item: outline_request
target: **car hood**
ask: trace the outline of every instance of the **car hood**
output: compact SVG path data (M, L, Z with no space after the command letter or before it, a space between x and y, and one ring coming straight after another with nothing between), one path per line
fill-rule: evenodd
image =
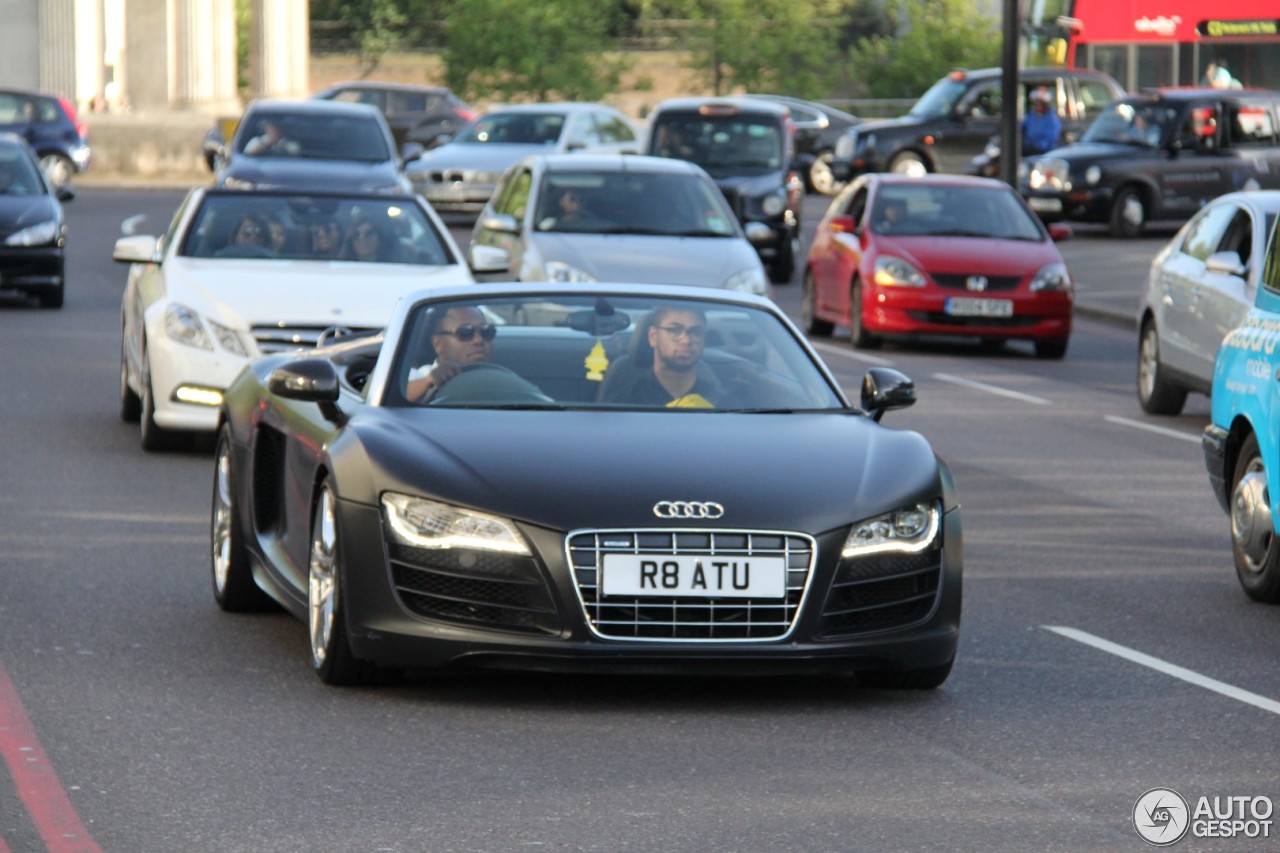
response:
M698 522L659 522L651 509L658 501L715 501L725 508L717 526L823 533L904 505L942 496L940 464L925 439L917 433L888 429L863 416L847 413L793 414L745 414L613 412L509 412L426 409L366 409L351 420L369 461L350 467L337 460L340 484L342 471L372 471L373 481L348 482L356 493L342 495L350 500L375 502L384 489L429 496L558 531L584 527L698 526Z
M932 117L928 119L907 115L900 117L859 122L850 129L856 130L860 138L864 138L872 134L899 131L917 130L927 123L940 121L942 117Z
M236 156L219 176L219 182L224 183L229 179L251 183L257 188L312 189L322 185L328 190L339 192L370 192L393 191L403 189L399 167L389 162L365 163L360 162L281 157L263 158Z
M719 287L730 275L759 264L757 252L744 238L675 237L629 234L621 235L567 234L538 233L530 237L543 261L562 261L593 276L600 281L642 281L657 284L677 284Z
M958 273L1024 277L1037 271L1040 266L1064 260L1056 247L1051 241L1037 242L1016 240L976 239L969 237L912 236L900 237L880 236L877 245L879 255L893 254L911 261L922 270L932 273Z
M489 172L501 172L524 157L532 154L549 152L549 146L534 144L487 143L481 144L454 144L446 143L425 153L408 167L409 171L449 169L467 169Z
M1118 143L1088 142L1077 142L1071 145L1058 148L1041 155L1030 158L1031 162L1048 158L1061 159L1070 163L1077 163L1087 165L1121 159L1146 159L1153 158L1160 154L1160 150L1137 145Z
M276 322L382 328L387 323L397 300L403 295L424 288L472 283L473 279L465 266L431 266L314 261L280 261L170 258L165 265L167 301L181 303L234 327Z
M45 195L0 195L0 236L6 236L23 229L58 217L56 201Z

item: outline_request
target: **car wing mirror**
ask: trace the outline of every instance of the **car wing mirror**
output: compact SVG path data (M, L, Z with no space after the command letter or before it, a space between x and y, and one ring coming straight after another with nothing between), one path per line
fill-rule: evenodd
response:
M499 247L477 244L469 247L468 252L468 261L474 273L501 273L509 271L511 263L509 251Z
M520 229L519 224L515 217L510 214L487 212L481 215L477 224L479 229L503 233L518 234Z
M1206 268L1209 272L1240 277L1244 277L1246 270L1239 254L1234 251L1220 251L1212 254L1205 261Z
M116 241L112 257L113 261L124 263L140 263L144 264L157 263L161 260L157 245L157 238L152 235L134 235L120 238Z
M421 143L415 142L407 142L403 145L401 155L402 163L408 163L420 158L426 149Z
M318 404L323 415L331 421L339 421L342 416L336 404L340 394L339 376L334 366L328 359L316 358L305 358L293 361L272 371L268 379L268 389L271 394L287 399Z
M878 423L887 410L909 407L916 402L916 394L913 381L904 374L894 369L883 367L872 367L864 375L861 391L861 406Z

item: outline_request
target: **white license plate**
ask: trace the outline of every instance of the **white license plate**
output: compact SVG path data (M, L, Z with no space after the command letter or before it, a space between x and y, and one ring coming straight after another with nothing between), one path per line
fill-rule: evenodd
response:
M1029 207L1034 211L1049 213L1060 213L1063 208L1061 200L1056 198L1044 198L1032 196L1027 199Z
M997 299L983 299L956 297L947 299L945 303L945 313L955 316L998 317L1013 317L1013 300Z
M784 598L786 590L786 563L783 557L646 554L617 554L607 553L603 555L601 585L604 596L642 596L719 598L723 597Z

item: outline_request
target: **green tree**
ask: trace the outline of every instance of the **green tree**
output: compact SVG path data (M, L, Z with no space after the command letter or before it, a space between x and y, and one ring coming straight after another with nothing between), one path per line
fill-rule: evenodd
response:
M346 25L367 75L376 69L383 56L390 52L418 46L432 41L439 24L439 18L447 10L448 0L313 0L310 4L311 20L338 22Z
M916 98L948 71L957 67L973 68L999 66L1001 58L1001 29L999 19L979 12L973 0L889 0L887 8L891 17L903 24L897 35L864 37L848 52L847 71L859 96L874 98Z
M449 6L445 27L444 59L446 84L465 98L482 99L496 95L505 100L522 95L542 101L554 99L597 100L615 89L622 69L621 61L608 55L612 42L608 35L618 5L585 0L454 0Z

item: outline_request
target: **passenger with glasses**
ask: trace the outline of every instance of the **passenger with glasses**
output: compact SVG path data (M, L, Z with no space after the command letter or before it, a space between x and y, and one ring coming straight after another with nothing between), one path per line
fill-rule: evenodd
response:
M495 326L487 322L485 315L476 306L450 307L437 317L433 318L430 333L431 344L435 354L435 363L410 370L405 396L411 402L426 402L448 382L459 374L465 365L491 363L493 351L492 343L497 331Z
M274 255L269 246L270 235L265 220L253 214L247 214L241 217L226 246L219 250L216 255L226 257L268 257Z
M384 223L361 217L352 224L341 254L343 259L365 262L394 262L398 260L398 244L390 229Z
M707 331L706 317L700 310L674 305L657 307L637 333L646 345L633 348L633 357L637 369L618 381L610 382L607 376L601 402L681 408L715 408L731 405L728 394L709 367L702 361ZM651 363L643 364L647 357L641 354L647 349L652 353Z

